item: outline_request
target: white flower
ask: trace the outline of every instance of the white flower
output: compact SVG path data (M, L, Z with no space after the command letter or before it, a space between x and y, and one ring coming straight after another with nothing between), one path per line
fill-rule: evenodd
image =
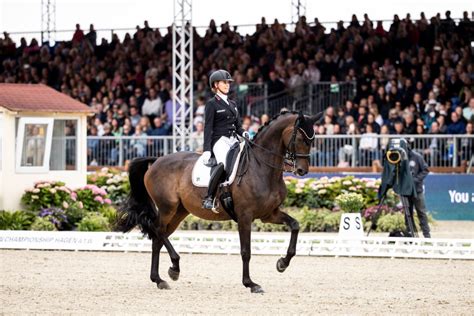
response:
M350 185L353 183L349 180L345 180L345 182L344 180L342 184L345 185Z
M322 195L323 194L327 193L327 190L326 189L322 189L318 191L318 194Z
M34 200L40 198L36 195L32 195L31 198L32 199Z
M54 194L56 193L56 189L52 188L49 190L49 191Z
M322 177L319 181L319 182L325 184L323 183L328 183L329 181L328 177Z
M65 201L63 201L62 205L64 209L65 209L69 208L69 204Z
M303 192L301 188L296 188L295 190L295 194L296 192L298 194Z
M39 193L40 191L40 189L36 188L31 191L34 193Z
M296 186L296 188L304 188L305 184L304 182L299 181Z

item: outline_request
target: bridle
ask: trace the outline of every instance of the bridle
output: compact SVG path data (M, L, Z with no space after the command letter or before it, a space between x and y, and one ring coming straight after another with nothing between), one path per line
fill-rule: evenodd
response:
M310 160L310 154L304 154L296 152L296 138L298 131L303 135L303 140L309 147L313 141L315 137L315 133L312 129L313 134L310 137L302 127L302 122L304 119L304 117L301 113L296 120L294 126L291 138L286 150L284 158L284 163L293 167L292 173L296 173L296 160L299 158Z
M303 136L303 140L309 147L313 141L315 137L315 132L310 137L303 127L304 116L301 113L296 120L293 128L292 135L287 147L284 155L279 154L260 145L249 139L244 138L246 142L246 145L250 152L253 152L253 148L248 144L250 144L258 148L267 153L271 154L275 156L283 159L285 165L291 166L291 170L288 170L279 166L275 166L269 163L263 159L259 159L257 155L254 155L258 162L262 163L273 169L276 169L285 172L291 172L295 174L297 170L296 165L297 159L310 159L310 154L297 153L296 148L296 141L297 133L300 132Z

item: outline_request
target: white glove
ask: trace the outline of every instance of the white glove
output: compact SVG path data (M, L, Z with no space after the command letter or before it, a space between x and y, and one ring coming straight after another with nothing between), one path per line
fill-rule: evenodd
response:
M247 139L250 139L250 135L249 132L245 131L242 133L242 136Z
M205 153L204 151L202 155L203 159L203 163L205 164L208 164L211 157L211 152L209 151L205 151Z

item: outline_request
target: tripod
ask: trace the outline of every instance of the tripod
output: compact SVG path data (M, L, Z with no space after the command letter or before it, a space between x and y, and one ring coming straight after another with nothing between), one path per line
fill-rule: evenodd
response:
M402 203L404 211L405 221L407 224L407 233L410 235L407 237L418 237L418 235L414 221L413 214L413 202L411 201L411 197L400 195L400 199ZM376 222L380 213L380 211L386 196L386 191L381 198L379 203L377 211L371 216L372 224L367 233L367 238L371 231L376 228Z
M413 213L413 202L412 197L411 197L400 195L400 199L402 203L404 209L405 221L407 224L407 231L410 236L408 237L418 237L416 226L414 222Z

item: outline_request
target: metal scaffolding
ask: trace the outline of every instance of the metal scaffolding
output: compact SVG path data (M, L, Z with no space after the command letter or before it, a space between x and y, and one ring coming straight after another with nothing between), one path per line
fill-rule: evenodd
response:
M41 43L48 42L50 46L54 44L55 40L56 32L56 0L42 0L41 3Z
M186 145L186 141L190 136L193 130L193 48L192 10L192 0L174 0L173 46L173 90L172 94L173 108L173 151L180 151L187 150Z
M299 20L301 16L305 16L306 14L306 1L304 0L291 0L291 12L292 16L291 17L291 21L294 26L296 26L296 24Z

